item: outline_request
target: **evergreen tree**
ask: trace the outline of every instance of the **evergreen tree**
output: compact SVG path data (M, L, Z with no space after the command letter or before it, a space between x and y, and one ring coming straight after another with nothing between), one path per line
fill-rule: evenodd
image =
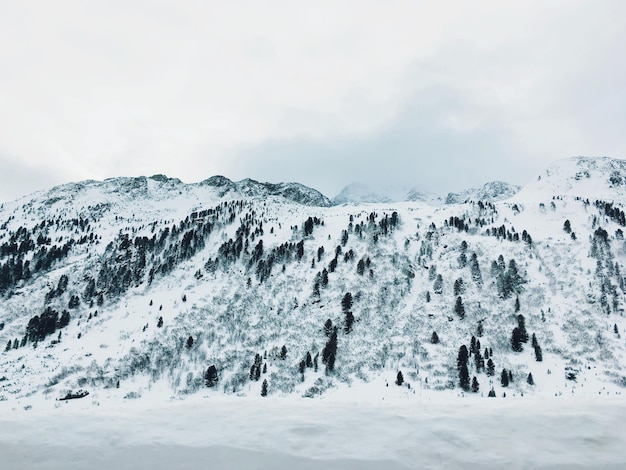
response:
M484 359L480 351L480 349L477 349L474 355L475 364L476 372L479 373L483 370L484 370L485 364Z
M287 349L285 345L283 345L281 349L280 356L281 359L284 360L286 359L287 353Z
M501 375L501 385L504 387L508 387L509 383L509 374L506 369L503 369Z
M397 374L396 385L401 386L404 382L403 374L400 370Z
M523 350L522 341L522 336L519 327L517 327L513 329L513 330L511 338L511 346L514 352L520 352Z
M519 296L516 296L515 303L515 312L519 312L520 310L520 305Z
M434 344L438 344L440 340L436 332L434 330L431 336L431 343Z
M565 220L564 224L563 229L566 233L570 233L571 231L571 224L569 220Z
M542 362L542 351L535 334L533 332L532 339L532 345L534 349L536 361L538 362Z
M192 336L189 336L187 340L186 345L187 349L191 349L193 345L194 341Z
M493 388L489 391L488 396L489 397L496 397L496 394L494 389Z
M322 352L322 363L326 364L326 368L328 372L332 372L334 370L334 366L336 357L337 345L337 329L335 328L332 333L324 348Z
M486 372L488 376L494 376L495 374L495 365L491 358L489 358L487 362L487 368Z
M342 310L345 312L349 310L352 306L353 302L353 298L351 293L347 292L344 296L341 303L342 305Z
M456 298L455 309L455 313L462 319L464 318L465 314L465 310L462 302L462 298L460 296Z
M210 365L205 374L205 382L207 387L213 387L217 384L218 380L218 376L217 371L215 365Z
M266 397L268 393L268 384L267 379L264 379L263 383L262 384L261 395L262 397Z
M529 373L527 379L527 383L532 386L533 384L534 386L534 380L532 374L533 373Z
M470 381L469 372L467 364L469 356L467 348L465 345L462 345L459 350L457 361L457 365L459 376L459 383L462 389L469 392L470 386Z
M520 337L522 342L526 343L528 340L528 334L525 325L525 318L522 314L518 314L520 315L517 315L518 328L520 329Z
M311 368L313 366L312 359L311 355L309 351L307 351L307 353L305 363L307 368Z
M365 266L363 259L362 260L361 258L357 264L357 273L358 275L362 275L364 274Z
M330 337L331 333L332 335L333 327L331 319L327 319L324 325L324 332L327 337Z
M463 279L462 278L458 278L454 283L454 288L453 286L454 294L457 296L461 294L465 291Z
M157 323L157 327L160 328L163 326L163 318L164 317L160 316Z
M7 347L6 345L5 351L9 351L11 348L11 340L8 340Z
M476 252L471 255L470 268L472 279L479 287L482 286L483 281L482 280L482 276L477 258Z
M471 389L473 393L477 393L479 390L479 384L475 375L472 380L472 382Z
M352 326L354 322L354 317L352 313L353 312L347 311L345 314L345 321L344 330L346 334L350 333L352 330Z

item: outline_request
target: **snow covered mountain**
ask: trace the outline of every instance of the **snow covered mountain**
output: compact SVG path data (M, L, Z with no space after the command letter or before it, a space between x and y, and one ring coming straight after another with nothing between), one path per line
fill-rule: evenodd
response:
M516 190L504 184L487 186L454 204L435 206L420 201L335 205L316 191L298 184L271 184L214 177L192 186L162 175L67 184L1 205L0 217L0 401L30 404L38 400L77 399L89 391L89 400L118 400L152 396L165 398L204 394L320 396L347 393L376 397L531 395L542 396L620 394L626 385L624 320L626 245L624 241L625 161L580 158L560 161L508 201L493 201Z
M487 183L481 187L476 189L470 189L463 191L460 193L449 193L445 199L446 204L457 204L472 201L485 201L494 202L509 199L520 191L522 187L503 182L496 181Z
M415 201L424 202L433 205L438 205L443 202L441 198L435 195L421 192L415 188L411 187L380 187L374 188L362 183L352 183L344 188L332 201L333 205L375 203L382 203Z
M446 197L441 197L433 194L421 192L415 188L409 187L384 187L374 188L361 183L354 183L347 186L332 200L333 205L352 204L404 202L423 202L435 206L446 204L458 204L471 201L496 202L510 198L518 192L521 188L517 186L502 182L490 182L477 189L468 189L458 193L448 193Z
M622 202L626 197L626 160L620 160L607 157L600 158L578 157L573 157L555 163L542 172L535 180L526 186L517 196L521 200L543 200L553 196L581 197L591 199L605 199L611 201Z

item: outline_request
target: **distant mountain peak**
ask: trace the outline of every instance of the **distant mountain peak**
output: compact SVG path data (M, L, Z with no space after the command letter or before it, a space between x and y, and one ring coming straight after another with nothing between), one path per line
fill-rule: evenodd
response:
M469 201L485 201L494 202L507 199L513 196L519 192L522 187L499 181L485 183L485 184L479 188L475 189L468 189L459 193L449 193L446 198L446 204L454 204L463 203Z
M626 160L608 157L592 157L576 156L554 162L545 169L532 181L522 189L516 198L522 200L543 200L550 199L554 196L567 196L610 200L626 198Z
M362 182L355 182L346 186L332 201L334 205L372 203L382 203L405 202L410 201L415 202L419 201L433 205L438 205L442 203L442 199L435 195L422 192L414 187L406 186L386 186L374 187Z

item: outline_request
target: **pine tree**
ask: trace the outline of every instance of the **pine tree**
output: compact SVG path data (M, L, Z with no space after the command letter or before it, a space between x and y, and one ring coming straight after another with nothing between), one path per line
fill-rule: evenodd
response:
M401 386L404 382L403 374L400 370L397 374L396 385Z
M283 345L281 349L280 356L281 359L284 360L286 359L287 353L287 349L285 345Z
M335 328L332 333L322 352L322 363L326 364L326 368L328 372L332 372L334 369L337 347L337 329Z
M504 387L508 387L509 383L509 375L506 369L503 369L501 375L501 385Z
M533 384L534 386L534 380L532 374L533 373L529 373L527 379L527 383L532 386Z
M496 397L496 394L494 389L493 388L489 391L488 396L489 397Z
M463 279L462 278L458 278L454 283L453 289L454 291L454 295L458 296L459 295L463 293L465 291Z
M268 393L268 384L267 379L264 379L263 383L262 384L261 395L262 397L266 397Z
M533 332L532 339L532 345L534 349L536 361L538 362L542 362L542 351L535 334Z
M465 310L462 302L462 298L460 296L456 298L455 309L455 313L462 319L464 318L465 314Z
M566 233L570 233L571 231L571 224L569 220L565 220L564 224L563 229Z
M516 352L520 352L523 350L522 341L522 335L520 330L519 327L515 327L517 328L514 328L512 333L511 340L510 339L512 349Z
M187 340L186 345L187 349L191 349L193 345L194 341L192 336L189 336Z
M358 275L362 275L364 274L365 266L363 259L362 260L361 258L357 264L357 273Z
M331 319L327 319L324 325L324 332L327 337L330 337L331 333L332 335L333 327Z
M307 351L306 360L305 359L306 366L307 368L311 368L313 365L312 361L312 357L309 351Z
M462 345L459 350L457 361L457 365L459 376L459 383L462 389L469 392L470 386L470 382L469 371L467 365L469 354L466 346Z
M218 376L217 371L215 365L211 365L207 370L205 374L205 382L207 387L213 387L217 384L218 380Z
M431 336L431 343L434 344L438 344L439 342L439 338L436 332L434 330Z
M473 393L477 393L479 390L479 384L475 375L472 380L472 382L471 389Z
M484 359L481 354L480 349L477 349L474 355L475 364L476 372L479 373L484 369L485 365Z
M480 269L478 262L476 253L473 253L471 257L470 268L472 279L479 287L482 286L482 277Z
M494 376L495 374L495 365L491 358L489 358L487 362L487 370L486 372L488 376Z

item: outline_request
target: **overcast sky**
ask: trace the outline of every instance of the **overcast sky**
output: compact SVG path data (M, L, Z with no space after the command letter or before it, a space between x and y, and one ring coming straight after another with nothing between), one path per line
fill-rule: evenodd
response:
M349 182L370 180L414 185L421 190L445 193L497 179L523 185L553 160L576 155L626 157L626 3L622 0L427 1L377 0L317 1L97 0L4 1L0 18L0 202L64 182L161 173L193 183L219 173L236 180L248 177L264 181L298 181L316 188L332 198Z

